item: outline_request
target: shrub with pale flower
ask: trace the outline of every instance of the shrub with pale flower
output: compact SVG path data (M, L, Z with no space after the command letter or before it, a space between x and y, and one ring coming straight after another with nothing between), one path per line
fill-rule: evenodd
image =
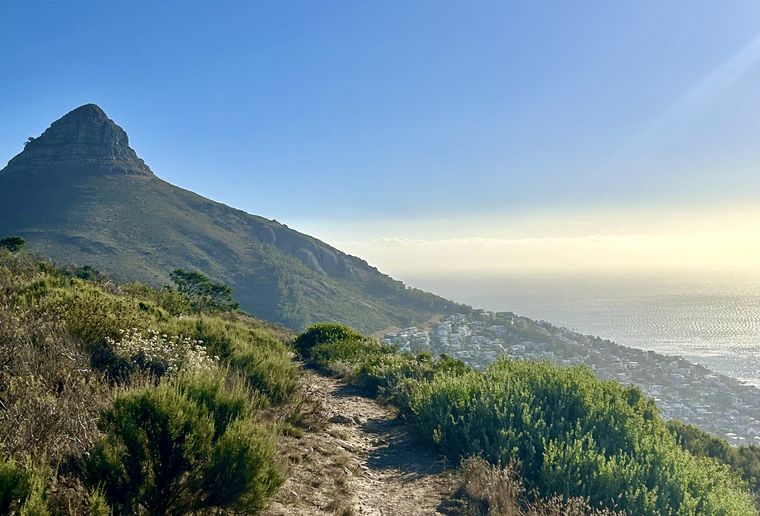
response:
M153 330L148 330L144 333L138 329L134 328L130 330L120 330L120 340L106 338L106 344L112 349L115 354L144 369L148 369L160 376L175 373L181 370L209 370L216 366L219 358L208 354L202 341L180 336L169 336Z

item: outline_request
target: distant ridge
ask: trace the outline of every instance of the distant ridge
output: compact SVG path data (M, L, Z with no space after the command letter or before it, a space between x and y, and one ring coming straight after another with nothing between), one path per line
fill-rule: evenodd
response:
M89 264L122 280L138 280L156 284L169 283L168 274L178 267L202 270L212 277L231 284L243 308L259 316L299 329L316 320L337 320L367 332L422 322L437 314L470 309L437 296L408 288L360 259L348 255L312 237L297 232L280 223L234 209L172 185L158 178L130 146L127 134L95 104L82 105L54 122L40 137L28 140L24 150L0 170L0 188L4 202L0 203L0 236L18 234L29 240L30 248L65 263Z

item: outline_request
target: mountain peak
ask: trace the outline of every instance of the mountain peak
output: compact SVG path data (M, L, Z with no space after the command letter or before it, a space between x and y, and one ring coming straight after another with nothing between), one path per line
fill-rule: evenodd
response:
M103 109L96 104L92 103L88 103L78 107L63 116L59 121L67 119L77 119L98 121L99 120L106 120L110 121Z
M85 104L71 111L56 121L38 138L30 138L22 152L11 160L1 174L21 173L37 175L58 174L93 175L112 174L121 174L151 176L152 172L129 145L128 137L125 131L106 115L102 109L95 104Z

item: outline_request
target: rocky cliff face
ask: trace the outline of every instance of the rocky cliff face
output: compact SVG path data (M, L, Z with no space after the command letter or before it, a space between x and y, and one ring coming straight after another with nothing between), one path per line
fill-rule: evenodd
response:
M106 116L101 108L93 104L87 104L72 111L54 123L39 137L31 140L27 143L23 152L11 160L3 173L8 174L32 174L42 171L64 174L89 175L98 174L126 174L142 176L153 176L150 169L129 145L127 133Z

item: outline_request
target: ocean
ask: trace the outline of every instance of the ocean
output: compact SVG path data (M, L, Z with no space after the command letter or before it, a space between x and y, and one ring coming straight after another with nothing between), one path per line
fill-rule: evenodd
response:
M584 334L594 335L625 345L670 355L678 355L744 382L760 387L760 277L714 274L711 275L602 277L577 276L549 277L426 277L406 278L409 284L476 307L496 311L510 311L519 315L550 322Z

